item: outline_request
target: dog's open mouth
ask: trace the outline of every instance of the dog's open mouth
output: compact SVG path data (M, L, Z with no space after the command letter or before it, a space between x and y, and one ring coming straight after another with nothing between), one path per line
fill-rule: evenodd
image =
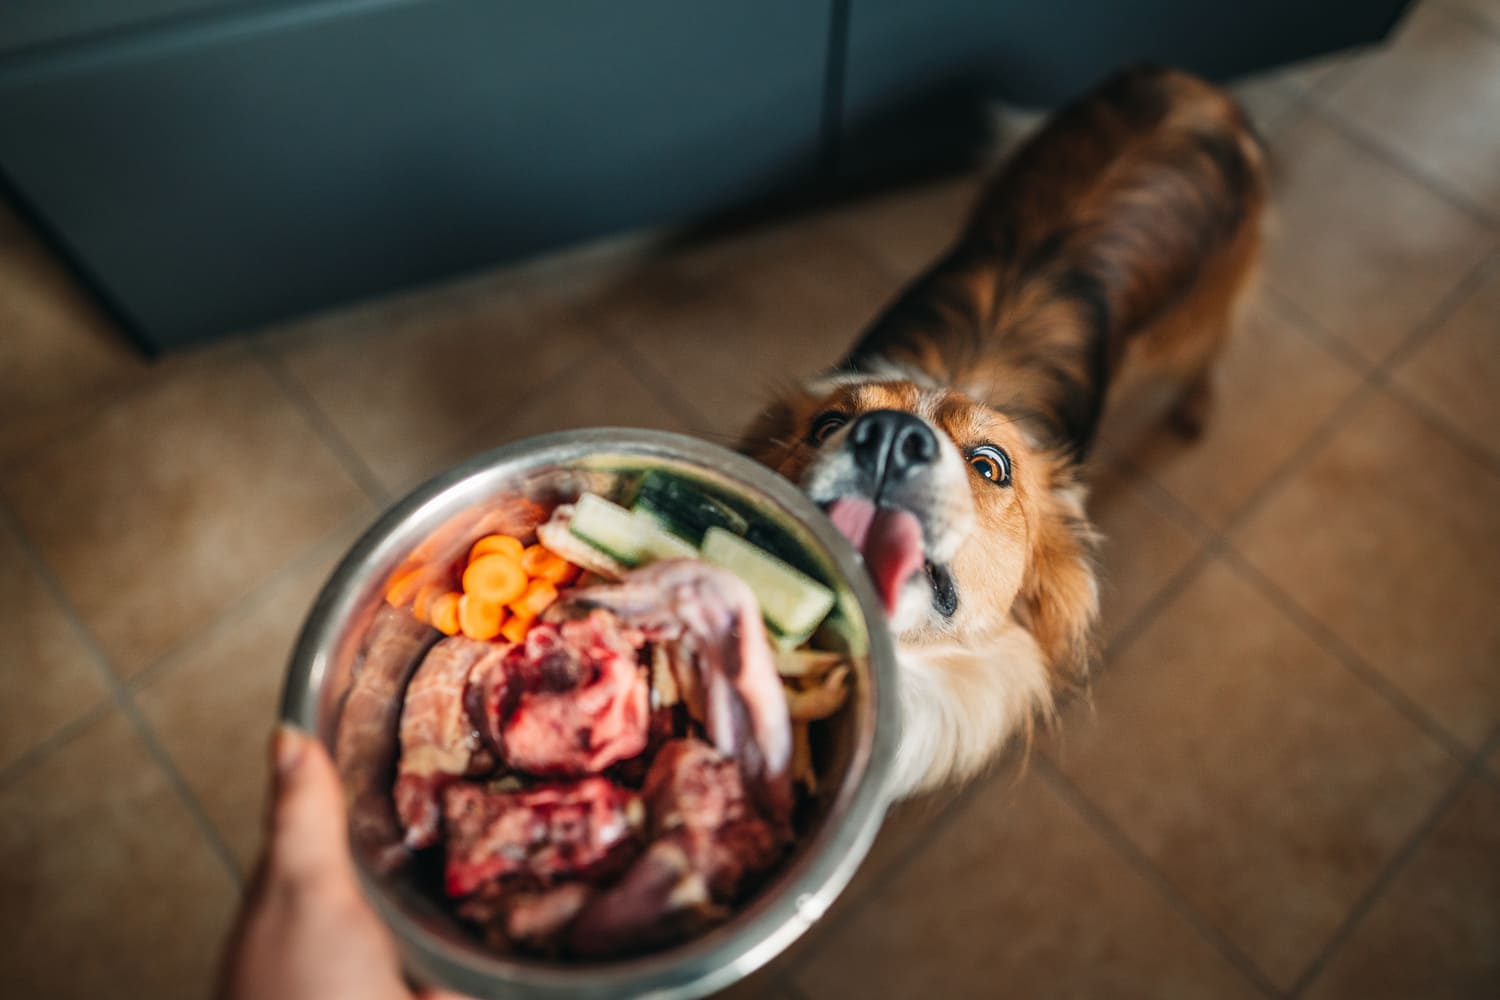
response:
M924 553L922 524L915 515L899 508L879 507L867 499L852 496L835 499L825 508L834 525L862 555L888 614L893 614L905 584L914 574L928 566Z

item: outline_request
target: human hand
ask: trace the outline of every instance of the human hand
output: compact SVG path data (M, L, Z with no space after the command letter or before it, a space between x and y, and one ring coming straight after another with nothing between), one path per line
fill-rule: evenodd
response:
M459 1000L453 993L413 989L405 981L394 942L361 893L349 848L342 790L334 765L320 742L289 726L279 726L272 741L272 788L268 814L265 848L225 952L217 996L223 1000Z

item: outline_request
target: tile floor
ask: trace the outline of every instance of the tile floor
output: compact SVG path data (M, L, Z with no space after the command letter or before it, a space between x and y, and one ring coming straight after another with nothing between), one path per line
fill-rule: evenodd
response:
M1261 299L1224 368L1223 407L1198 445L1150 434L1116 442L1098 473L1094 512L1107 535L1106 661L1093 688L1023 767L1003 766L982 783L897 808L857 881L818 930L735 994L785 998L864 996L1500 996L1500 219L1500 6L1490 0L1428 0L1385 49L1280 72L1239 86L1277 157L1279 221ZM217 946L256 847L263 744L292 632L330 565L378 510L431 473L480 448L545 429L620 421L728 437L777 381L831 361L892 292L952 235L978 182L967 175L669 250L587 252L330 313L150 365L139 362L21 224L0 218L0 978L7 997L203 996Z

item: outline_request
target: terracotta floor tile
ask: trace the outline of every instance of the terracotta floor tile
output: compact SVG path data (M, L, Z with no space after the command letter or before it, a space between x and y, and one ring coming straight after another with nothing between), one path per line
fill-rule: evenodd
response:
M317 594L334 567L368 524L356 518L340 528L280 581L252 597L167 662L135 694L136 701L207 814L231 848L244 873L250 871L261 847L263 811L268 777L265 762L267 740L278 715L280 696L291 648Z
M1355 389L1361 379L1351 368L1306 334L1294 319L1263 299L1249 312L1217 368L1215 402L1202 437L1192 442L1161 425L1133 451L1137 464L1211 526L1219 530Z
M11 473L3 489L19 518L117 671L128 677L206 624L206 620L298 554L366 502L356 487L259 364L232 350L200 359L100 413L44 455Z
M1309 114L1278 134L1272 146L1278 169L1272 186L1277 218L1269 243L1266 271L1268 282L1334 335L1346 341L1367 361L1380 361L1401 343L1493 245L1496 236L1487 228L1363 148L1351 142L1316 114Z
M0 790L0 977L8 996L63 998L132 997L206 997L237 895L233 881L126 720L115 712Z
M600 346L574 364L571 374L480 432L466 443L469 451L478 451L532 435L593 426L626 426L670 430L685 433L696 431L679 414L676 401L664 400L662 394L642 380L632 363L610 347Z
M979 170L867 198L832 213L831 220L837 226L852 235L899 280L890 292L932 265L956 239L967 221L990 170Z
M82 639L76 634L69 619L27 561L17 539L9 529L0 524L0 636L4 636L5 651L0 657L0 705L4 706L4 724L0 726L0 769L12 762L34 746L110 696L109 691Z
M1500 791L1480 781L1473 781L1362 920L1306 995L1313 1000L1423 997L1429 1000L1500 996L1500 836Z
M463 457L463 443L479 429L522 406L545 384L597 347L597 341L578 325L563 302L507 288L491 289L478 285L394 300L382 307L322 319L303 329L273 331L266 340L387 490L424 479Z
M1346 117L1378 143L1399 153L1422 170L1500 220L1500 39L1476 28L1471 19L1432 2L1419 6L1404 23L1394 43L1377 58L1360 65L1328 99L1329 109Z
M1490 770L1496 777L1500 777L1500 746L1497 746L1495 750L1490 756L1488 760L1488 765Z
M1483 24L1495 35L1500 36L1500 0L1441 0L1442 5L1468 15L1478 24Z
M905 872L824 943L795 979L809 997L1143 996L1226 997L1255 995L1231 966L1198 937L1190 925L1127 866L1089 826L1034 775L1017 786L984 788Z
M92 413L99 405L143 378L150 367L44 246L0 202L0 218L8 221L7 238L0 242L0 366L0 466L22 454L48 443Z
M1458 766L1446 753L1308 638L1222 563L1215 562L1128 648L1095 687L1093 722L1071 726L1060 767L1212 922L1239 944L1276 984L1289 987L1382 867L1416 828Z
M1284 72L1271 72L1241 79L1231 86L1231 92L1244 108L1263 137L1272 134L1277 126L1283 123L1297 106L1297 91Z
M1477 747L1500 720L1500 617L1494 613L1500 578L1500 477L1482 466L1387 395L1375 392L1350 413L1343 428L1238 531L1233 544L1262 572L1465 743Z
M1408 357L1403 359L1391 375L1396 384L1415 395L1458 428L1500 457L1500 382L1500 268L1496 268L1489 278Z
M1311 95L1321 95L1332 89L1354 66L1378 57L1382 49L1376 48L1358 49L1335 52L1308 60L1303 60L1289 66L1282 71L1287 84L1294 89Z
M1189 531L1159 511L1146 498L1128 473L1107 473L1091 490L1089 511L1104 540L1098 559L1101 582L1101 621L1099 637L1102 646L1107 644L1129 625L1166 584L1179 573L1200 550L1203 544Z
M895 288L895 281L848 238L821 223L809 222L688 249L648 267L583 307L584 321L602 324L674 386L716 434L737 435L764 405L790 381L819 372L840 358Z

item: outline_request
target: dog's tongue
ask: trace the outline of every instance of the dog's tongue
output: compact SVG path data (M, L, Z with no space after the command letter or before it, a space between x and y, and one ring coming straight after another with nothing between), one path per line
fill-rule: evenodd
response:
M862 554L869 572L879 592L888 613L893 613L902 587L909 577L922 567L924 560L921 527L916 517L907 511L878 507L866 500L846 496L832 502L826 511L834 524Z

